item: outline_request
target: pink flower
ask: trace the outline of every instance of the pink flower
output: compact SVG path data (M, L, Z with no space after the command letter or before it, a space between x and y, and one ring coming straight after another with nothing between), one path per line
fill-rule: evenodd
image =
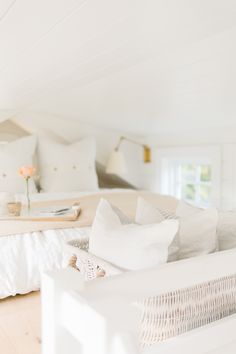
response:
M32 166L22 166L19 170L19 175L24 178L27 179L28 179L34 176L36 172L36 168Z

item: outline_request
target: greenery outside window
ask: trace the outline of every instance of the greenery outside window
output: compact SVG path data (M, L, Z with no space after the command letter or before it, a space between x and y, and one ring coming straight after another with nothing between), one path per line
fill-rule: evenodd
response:
M210 164L192 163L184 162L186 163L176 163L175 170L176 179L175 190L175 195L179 198L196 205L207 207L210 205L212 188L212 168Z

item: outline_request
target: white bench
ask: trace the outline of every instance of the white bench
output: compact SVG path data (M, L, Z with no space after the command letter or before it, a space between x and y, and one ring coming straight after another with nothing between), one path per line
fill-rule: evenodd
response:
M53 272L43 275L42 284L43 354L136 354L140 353L138 336L139 320L138 311L130 304L138 299L153 296L188 287L231 275L236 274L236 250L230 250L209 255L166 264L150 270L135 272L129 272L119 275L102 279L101 278L85 283L79 272L73 269L67 269ZM231 354L236 353L236 315L232 315L220 320L151 346L145 349L144 353L149 354Z

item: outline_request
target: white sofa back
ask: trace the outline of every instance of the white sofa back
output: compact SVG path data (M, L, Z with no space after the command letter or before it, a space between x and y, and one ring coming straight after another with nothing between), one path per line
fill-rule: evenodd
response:
M147 297L156 296L194 286L199 286L203 283L234 275L236 267L236 249L209 255L166 264L150 270L129 272L114 276L85 283L78 271L71 269L61 270L44 275L42 287L43 309L43 354L64 354L68 352L80 354L140 354L138 341L139 319L137 307L132 306L134 302ZM184 354L223 353L229 345L235 352L236 348L235 331L236 317L233 315L219 321L191 331L161 343L157 343L145 351L146 354Z

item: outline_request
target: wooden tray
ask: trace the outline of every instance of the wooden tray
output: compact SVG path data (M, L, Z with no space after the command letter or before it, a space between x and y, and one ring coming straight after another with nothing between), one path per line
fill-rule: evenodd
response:
M29 216L31 215L12 216L8 216L0 217L0 221L25 221L44 222L62 222L73 221L77 221L78 218L82 209L79 208L75 211L72 210L71 214L61 215L49 216L37 215L39 216L35 215Z

